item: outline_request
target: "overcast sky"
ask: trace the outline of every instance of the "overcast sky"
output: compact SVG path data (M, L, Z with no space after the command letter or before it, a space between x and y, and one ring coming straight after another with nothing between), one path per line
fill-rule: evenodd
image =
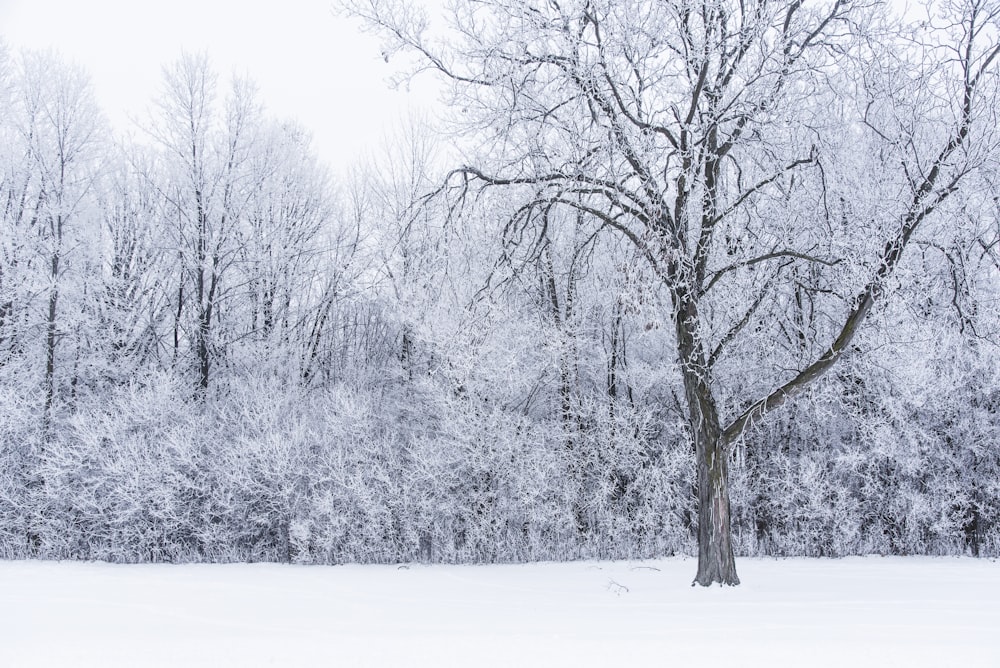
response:
M313 132L319 152L338 169L345 166L367 147L379 143L386 128L409 107L431 104L433 94L389 90L385 81L393 69L381 59L378 39L360 31L357 22L335 15L328 0L0 0L0 34L10 48L53 48L67 58L84 66L90 73L103 109L118 129L125 126L129 117L143 118L159 86L162 65L176 60L183 50L208 52L221 80L235 69L256 79L268 110L279 116L295 118Z

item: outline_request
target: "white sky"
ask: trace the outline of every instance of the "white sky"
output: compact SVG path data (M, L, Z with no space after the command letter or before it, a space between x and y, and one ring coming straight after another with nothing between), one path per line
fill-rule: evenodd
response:
M411 91L391 91L386 80L396 70L382 59L379 38L361 31L359 22L334 14L331 0L0 0L0 37L12 48L54 49L65 58L84 66L91 76L100 103L117 130L129 129L130 119L144 120L160 85L162 66L176 60L184 50L208 52L222 85L234 70L255 80L268 110L278 117L296 119L312 132L319 154L336 169L348 168L365 150L377 150L408 110L433 106L438 96L432 83L426 77L416 82Z
M358 22L334 14L331 0L0 0L0 37L12 48L54 49L67 59L84 66L90 74L101 106L116 128L125 130L130 118L144 119L160 85L162 66L177 59L183 51L207 51L220 78L220 89L232 71L248 74L256 81L269 112L280 117L296 119L313 133L317 150L335 169L347 166L366 149L377 149L386 131L410 108L430 105L435 98L428 86L416 86L412 92L389 90L386 80L394 70L381 59L378 38L361 32Z

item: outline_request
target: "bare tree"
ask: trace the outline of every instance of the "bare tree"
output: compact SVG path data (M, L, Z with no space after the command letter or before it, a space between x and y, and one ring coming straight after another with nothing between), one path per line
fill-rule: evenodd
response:
M427 350L421 350L421 338L426 336L431 314L435 309L430 305L440 299L446 272L447 236L442 230L440 218L430 206L421 206L421 197L433 188L437 148L433 132L427 120L419 116L412 116L385 137L380 152L359 168L355 175L354 205L365 230L367 245L372 256L370 280L375 294L389 306L391 325L395 330L392 355L399 360L404 376L411 382L418 370L427 371Z
M262 353L276 364L272 371L291 370L306 378L313 373L314 349L313 327L318 314L330 308L327 278L343 271L353 254L350 240L344 238L334 207L333 191L329 176L312 151L310 136L302 128L290 123L266 122L251 157L249 168L259 186L250 195L243 221L238 230L237 280L229 298L233 303L234 317L230 318L239 329L232 335L248 343L253 358L248 366L260 367Z
M22 251L32 247L37 256L41 291L47 296L44 316L44 422L49 424L56 399L60 341L69 333L62 310L61 300L69 256L81 252L81 243L88 238L85 223L97 169L95 163L100 140L100 116L94 101L88 77L80 70L61 62L54 55L28 52L23 55L17 85L16 126L26 165L23 178L18 182L16 199L8 199L8 211L15 226L31 236L24 240Z
M249 169L255 134L259 129L260 111L253 87L248 81L236 79L221 111L217 107L216 77L206 57L186 54L173 67L164 70L164 91L160 103L160 122L153 131L173 169L171 184L159 186L167 200L175 223L177 256L181 265L175 301L174 349L179 354L182 340L188 338L192 344L197 372L197 386L201 392L209 388L213 363L219 353L216 338L225 278L238 256L237 230L259 176ZM193 310L193 323L187 328L186 309Z
M964 178L997 148L991 117L996 104L998 6L978 0L947 3L940 20L908 36L884 17L878 4L839 0L810 6L800 0L745 2L556 0L461 2L453 4L451 33L434 41L425 12L395 0L354 0L345 4L386 35L390 55L404 48L418 57L418 69L432 69L452 82L458 125L466 131L474 163L451 172L447 191L465 193L474 187L504 187L538 209L566 207L627 238L646 260L670 295L676 359L683 381L688 427L697 461L699 565L695 583L739 584L730 540L729 451L748 429L825 374L854 344L873 307L891 291L893 275L913 237L960 188ZM811 298L823 301L825 325L811 345L791 347L791 357L774 345L782 331L805 327L803 304ZM734 350L764 349L758 363L721 364ZM735 385L752 388L757 397L733 394ZM885 193L889 198L876 204L867 198Z
M98 347L107 363L107 376L121 380L133 374L140 365L164 362L164 327L170 316L169 272L170 262L169 239L165 217L166 203L160 192L150 185L159 179L154 151L130 146L110 153L112 168L107 169L98 198L103 219L104 258L101 289L97 306L97 317L102 335Z

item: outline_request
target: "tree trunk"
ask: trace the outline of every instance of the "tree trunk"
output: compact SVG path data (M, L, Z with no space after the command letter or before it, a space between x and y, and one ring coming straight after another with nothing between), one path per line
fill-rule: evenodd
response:
M45 397L43 423L47 438L49 435L49 431L55 399L55 383L57 336L57 323L59 292L58 286L59 264L59 255L57 253L52 255L50 262L52 285L49 295L45 351L46 355L45 378Z
M197 344L197 353L199 369L198 374L198 388L203 394L208 388L210 383L211 359L208 339L209 335L209 325L207 320L203 314L199 320Z
M708 586L716 582L727 585L739 585L739 580L736 571L731 539L730 504L728 489L728 449L717 433L713 436L704 430L697 430L695 437L696 463L698 475L698 568L695 583Z
M681 290L677 298L676 328L679 354L688 410L688 424L696 455L698 508L698 541L699 561L695 583L706 587L716 582L727 585L739 585L731 541L730 506L728 490L728 443L721 428L704 354L697 331L697 303Z
M723 436L714 402L704 378L691 373L685 373L685 384L689 409L689 425L694 442L696 458L698 507L698 570L694 582L706 587L716 582L727 585L739 585L739 580L736 571L731 538L731 522L729 492L728 445Z

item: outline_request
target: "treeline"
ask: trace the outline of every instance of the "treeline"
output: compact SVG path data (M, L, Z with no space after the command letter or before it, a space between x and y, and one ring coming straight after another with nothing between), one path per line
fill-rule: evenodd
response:
M530 187L506 190L447 187L434 134L419 121L404 129L379 158L336 181L316 158L305 130L267 115L248 80L220 84L205 57L186 56L165 70L161 97L132 140L113 135L104 124L85 73L47 54L0 54L0 556L151 561L267 560L324 563L424 560L472 562L597 557L648 557L696 550L695 462L668 290L636 249L577 210L535 208ZM1000 375L998 368L998 213L995 196L966 198L950 234L935 236L907 255L901 277L846 359L810 390L748 431L732 452L733 539L740 554L997 554L1000 550ZM823 286L804 270L790 292L771 293L743 324L774 333L773 349L741 348L719 362L734 369L800 359L825 336ZM745 374L718 392L733 410L761 379ZM720 312L746 301L738 284L716 305Z

